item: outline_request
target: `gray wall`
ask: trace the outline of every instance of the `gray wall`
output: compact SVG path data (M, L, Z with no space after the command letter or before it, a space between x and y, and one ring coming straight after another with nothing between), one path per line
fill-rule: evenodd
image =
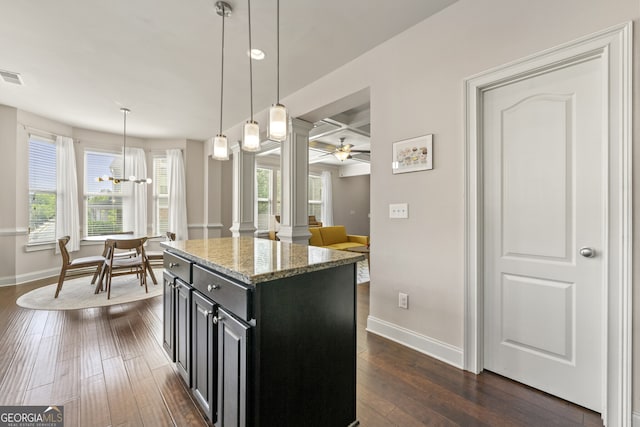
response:
M463 79L487 70L627 21L634 20L634 129L640 129L638 98L640 83L638 70L640 35L637 25L640 11L638 0L537 0L460 0L451 6L284 99L292 116L303 116L368 87L371 98L371 258L370 315L400 335L393 338L411 345L407 338L461 357L464 328L464 139L465 141ZM434 169L430 171L393 175L390 166L391 144L395 141L430 133L434 134ZM634 316L634 409L640 412L640 316ZM389 203L409 203L409 220L389 220L388 214ZM640 265L640 227L634 227L634 265ZM397 307L398 291L409 293L411 303L408 311ZM635 173L634 199L640 201L640 174ZM635 292L633 307L635 313L640 312L640 292ZM634 170L640 165L640 150L634 150ZM640 209L634 211L634 223L640 223ZM635 269L634 282L638 280L640 269ZM637 143L638 131L633 135Z
M345 225L348 234L365 235L369 235L370 231L369 223L370 201L370 179L369 175L365 175L342 178L333 173L332 174L333 209L334 225Z

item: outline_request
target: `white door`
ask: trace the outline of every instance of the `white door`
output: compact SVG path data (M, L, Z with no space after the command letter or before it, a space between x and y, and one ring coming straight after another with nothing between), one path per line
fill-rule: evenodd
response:
M606 128L605 89L602 58L592 58L555 70L532 75L485 92L482 98L484 206L484 368L599 412L602 408L602 335L602 300L606 295L603 265L605 206Z

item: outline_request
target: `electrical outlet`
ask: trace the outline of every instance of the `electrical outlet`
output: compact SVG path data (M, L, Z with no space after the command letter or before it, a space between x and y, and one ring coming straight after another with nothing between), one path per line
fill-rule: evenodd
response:
M408 294L400 292L398 295L398 306L401 308L408 309Z
M389 207L389 218L400 219L407 219L408 217L408 204L406 203L401 203L399 204L390 204Z

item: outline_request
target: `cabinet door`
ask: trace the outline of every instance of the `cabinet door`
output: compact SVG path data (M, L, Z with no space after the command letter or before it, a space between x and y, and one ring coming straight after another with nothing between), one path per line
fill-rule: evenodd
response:
M165 273L163 275L163 348L173 362L175 360L175 300L174 291L175 277L169 274Z
M218 401L217 406L218 410L216 427L242 427L247 425L247 395L250 391L248 387L248 353L251 328L244 323L235 319L227 312L219 306L217 315L218 335Z
M216 375L217 345L215 344L216 330L213 320L215 313L215 304L210 300L204 297L195 290L192 294L192 363L191 367L192 389L195 398L211 421L215 421L216 389L215 385Z
M190 371L191 367L191 353L190 349L191 343L190 335L191 329L190 325L191 321L191 287L180 279L176 279L175 308L175 360L179 373L183 378L187 386L191 385Z

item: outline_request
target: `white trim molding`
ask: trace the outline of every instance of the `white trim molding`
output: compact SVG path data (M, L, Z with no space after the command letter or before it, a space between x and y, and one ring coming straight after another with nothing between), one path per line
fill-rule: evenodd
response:
M604 178L607 191L606 259L605 264L607 297L603 298L604 348L602 419L607 426L632 427L632 195L632 23L628 22L472 77L465 81L466 110L465 179L465 310L463 355L464 369L476 373L483 371L483 262L482 207L483 203L482 162L482 126L481 111L483 92L538 73L544 73L589 58L600 58L605 65L604 74L607 80L609 110L607 136L607 173ZM638 413L633 422L638 425Z
M6 276L0 278L0 287L6 286L19 285L38 280L53 277L57 277L60 272L60 267L53 268L21 274L14 276Z
M372 316L369 316L367 320L367 331L383 337L413 349L434 358L459 368L463 368L463 353L461 349L433 338L420 334L408 329Z
M28 228L20 227L16 227L18 228L0 228L0 237L10 236L14 236L27 235L28 233Z

